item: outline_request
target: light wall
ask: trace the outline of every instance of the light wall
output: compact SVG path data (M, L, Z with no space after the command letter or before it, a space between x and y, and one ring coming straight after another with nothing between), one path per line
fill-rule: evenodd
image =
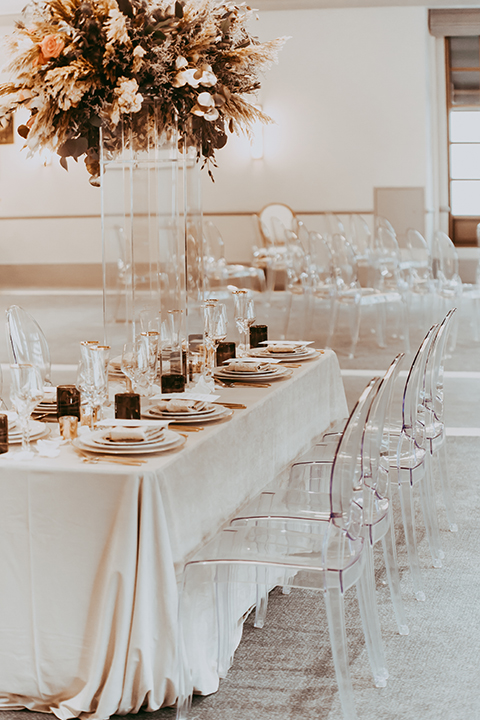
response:
M262 40L291 34L278 62L265 76L260 100L265 111L275 119L275 125L264 128L264 158L252 161L247 139L234 137L218 155L218 168L214 168L215 184L204 174L203 203L205 213L235 213L216 218L224 234L229 261L249 260L254 229L249 215L270 202L284 202L300 213L327 211L372 211L374 187L425 187L429 198L432 186L430 131L431 115L429 81L432 37L428 36L426 7L387 7L264 12L252 29ZM100 191L91 187L81 161L66 174L55 159L45 168L36 160L25 160L20 137L14 146L0 146L0 218L31 216L32 220L6 219L0 222L0 250L3 263L100 263ZM315 214L302 217L315 229Z

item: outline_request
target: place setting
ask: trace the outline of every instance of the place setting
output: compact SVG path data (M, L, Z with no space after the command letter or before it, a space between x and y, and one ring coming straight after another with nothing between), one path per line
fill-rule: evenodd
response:
M293 370L280 366L279 358L269 362L264 362L247 357L243 357L239 359L231 359L225 362L223 366L216 368L214 373L215 379L225 383L233 383L269 385L271 381L290 378Z
M324 352L311 347L313 341L264 340L260 342L258 346L250 350L249 355L256 358L267 358L270 360L275 359L282 363L291 362L299 362L316 359Z
M42 420L45 422L57 422L57 388L53 386L49 387L44 387L44 393L43 397L35 407L32 413L33 420Z
M22 442L22 428L16 412L4 411L4 413L8 419L8 445L20 445ZM28 421L29 441L34 442L49 435L49 428L42 422L31 419Z
M104 421L98 429L84 431L76 438L72 440L73 447L82 452L116 456L154 454L177 450L185 444L186 438L178 433L169 429L167 423L155 423L149 424L144 421L142 423L129 421L120 424L116 421Z
M149 418L169 420L177 425L184 424L200 424L213 422L230 418L233 414L233 410L222 405L211 402L179 398L180 399L173 398L160 400L154 405L142 412L143 417Z

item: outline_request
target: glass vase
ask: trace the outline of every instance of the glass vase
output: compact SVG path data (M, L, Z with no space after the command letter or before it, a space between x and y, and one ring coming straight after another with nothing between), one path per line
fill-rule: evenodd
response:
M133 129L121 121L114 134L101 133L101 155L100 159L102 204L104 342L110 346L112 356L121 355L123 344L134 341L143 332L162 332L162 325L168 324L168 312L175 310L182 311L185 320L182 330L182 344L187 345L188 335L195 332L195 308L203 294L203 234L201 230L202 217L197 162L185 151L180 149L176 130L169 133L162 132L161 104L157 101L144 105ZM191 243L192 226L196 240Z

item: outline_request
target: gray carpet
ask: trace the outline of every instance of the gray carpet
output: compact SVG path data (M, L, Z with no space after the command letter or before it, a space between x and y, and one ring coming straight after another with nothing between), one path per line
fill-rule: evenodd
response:
M381 553L376 551L378 598L390 678L385 689L374 688L371 678L353 589L345 595L351 668L359 719L367 720L480 720L480 567L479 497L480 437L460 437L448 438L448 457L450 477L454 490L459 533L449 533L441 501L438 505L445 559L442 569L431 568L424 534L419 532L419 546L427 598L425 603L418 603L413 597L402 533L398 522L398 552L410 635L405 637L397 633L385 580ZM242 641L236 653L233 666L216 694L194 700L190 717L194 720L243 720L248 717L263 720L340 720L342 716L331 658L322 597L318 593L294 590L287 596L277 589L271 593L266 625L263 630L254 629L251 616L246 622ZM25 298L24 305L37 315L54 347L55 362L74 362L69 346L88 332L98 301L92 299L81 305L76 300ZM479 377L447 376L445 384L447 424L454 427L479 428L480 372ZM400 340L390 340L387 349L378 349L367 325L362 331L357 357L353 362L345 357L347 342L340 336L336 345L342 369L383 370L402 347ZM447 363L447 371L480 371L480 346L471 341L471 317L462 313L457 349ZM345 375L345 386L350 407L368 380L367 375ZM0 720L38 720L46 718L40 713L0 711ZM175 710L166 708L153 713L140 713L137 718L147 720L172 720ZM412 330L412 346L421 340L422 329ZM399 508L395 501L395 513L398 520Z

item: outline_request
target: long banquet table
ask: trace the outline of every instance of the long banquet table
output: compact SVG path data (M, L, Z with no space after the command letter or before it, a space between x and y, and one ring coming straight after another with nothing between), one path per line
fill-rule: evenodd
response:
M60 718L82 717L107 718L113 714L153 710L175 702L178 684L175 659L178 580L185 561L273 478L280 475L333 422L348 414L337 358L333 352L325 351L318 360L305 363L288 380L275 382L270 388L222 388L221 400L245 403L247 410L236 410L229 421L206 426L202 431L190 434L184 447L178 452L152 456L139 468L108 463L86 464L67 445L56 458L37 457L31 462L16 461L14 452L0 456L0 709L28 709L53 713ZM205 694L216 691L218 680L198 667L197 690Z

